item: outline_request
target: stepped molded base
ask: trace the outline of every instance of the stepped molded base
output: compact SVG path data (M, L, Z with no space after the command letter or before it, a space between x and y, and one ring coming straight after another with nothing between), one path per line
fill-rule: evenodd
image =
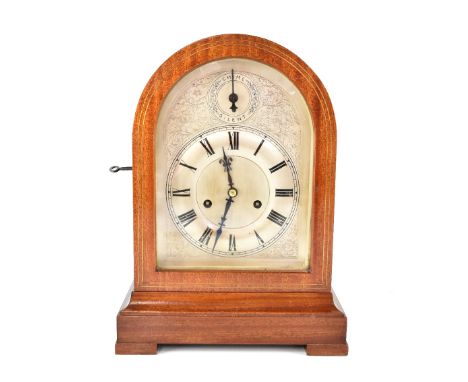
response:
M156 354L158 344L195 344L278 345L305 345L307 355L346 355L348 350L346 339L347 320L334 294L330 292L298 293L256 293L152 292L136 292L131 289L117 317L117 341L115 350L116 354Z

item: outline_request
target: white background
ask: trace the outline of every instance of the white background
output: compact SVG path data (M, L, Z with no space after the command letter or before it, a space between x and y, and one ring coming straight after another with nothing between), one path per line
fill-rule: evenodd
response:
M467 345L466 275L468 262L467 212L468 120L467 114L468 58L468 13L462 1L387 2L363 1L175 1L0 2L0 281L2 289L0 312L0 357L2 380L46 380L50 381L117 380L271 381L318 380L388 381L418 379L466 380ZM109 174L110 165L131 165L131 130L136 103L148 79L161 63L181 47L201 38L220 33L244 33L262 36L286 46L306 61L325 83L334 105L338 127L338 151L333 286L348 316L349 357L306 357L301 348L162 347L158 356L114 356L115 316L132 279L132 238L131 173Z

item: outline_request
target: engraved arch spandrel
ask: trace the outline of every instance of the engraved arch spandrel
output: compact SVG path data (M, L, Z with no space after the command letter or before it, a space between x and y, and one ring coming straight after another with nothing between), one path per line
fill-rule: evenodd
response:
M182 103L187 103L193 105L197 105L206 103L206 98L208 94L210 87L214 78L214 75L208 75L210 76L203 77L197 80L192 82L183 96L178 100Z
M241 75L248 77L258 92L259 101L255 111L247 123L270 134L283 143L292 154L295 161L300 160L297 151L300 135L300 127L295 109L288 100L285 91L267 79L252 73L241 72ZM215 116L209 101L209 93L213 88L213 83L223 72L217 72L192 82L178 99L174 101L168 121L168 128L172 133L168 140L168 159L174 156L177 147L180 147L182 141L186 141L195 135L205 130L223 123ZM200 86L199 91L195 89Z

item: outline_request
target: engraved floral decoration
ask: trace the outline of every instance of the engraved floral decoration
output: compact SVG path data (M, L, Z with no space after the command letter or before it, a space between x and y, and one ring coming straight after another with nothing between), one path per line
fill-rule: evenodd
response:
M256 90L258 98L255 111L243 125L250 126L262 131L276 139L285 149L297 165L301 167L301 158L298 154L298 143L301 139L301 129L296 112L285 91L266 78L250 73L241 73L248 77ZM210 90L214 81L222 74L218 72L211 74L191 83L182 94L171 106L166 132L171 132L165 139L167 146L167 162L171 163L183 145L197 134L215 127L226 125L226 122L216 117L210 105ZM274 245L267 250L250 256L260 258L294 258L297 254L297 221L293 221L286 234L281 237ZM169 243L168 258L188 258L197 256L196 252L185 251L185 245L176 237L166 237Z

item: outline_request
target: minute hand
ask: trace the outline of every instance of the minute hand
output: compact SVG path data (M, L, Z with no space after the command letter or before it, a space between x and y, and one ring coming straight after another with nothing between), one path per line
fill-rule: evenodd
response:
M233 203L233 199L230 195L228 199L226 199L227 202L225 207L224 214L221 218L221 221L220 221L218 230L216 231L216 235L212 250L212 252L213 252L220 237L221 236L223 227L226 220L227 220L226 217L232 203Z

